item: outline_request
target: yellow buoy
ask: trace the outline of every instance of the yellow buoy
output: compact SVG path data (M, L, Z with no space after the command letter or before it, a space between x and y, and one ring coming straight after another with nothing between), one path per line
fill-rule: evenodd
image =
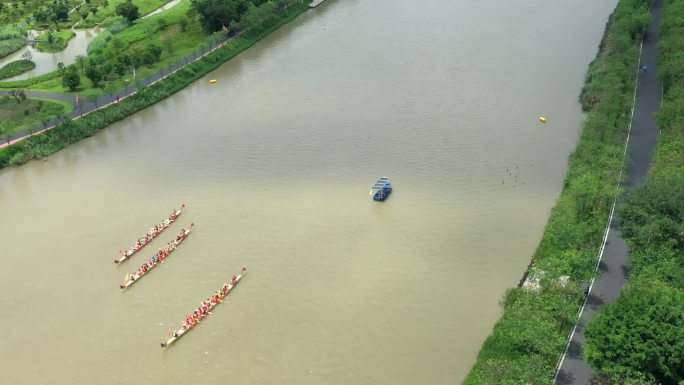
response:
M215 79L211 79L209 82L212 84L216 83L218 81Z
M539 121L543 123L546 123L547 119L545 117L541 116L540 118L539 116Z

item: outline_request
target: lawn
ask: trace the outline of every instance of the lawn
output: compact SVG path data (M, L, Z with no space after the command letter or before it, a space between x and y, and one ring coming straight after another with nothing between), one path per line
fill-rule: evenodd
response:
M6 136L27 128L37 128L42 122L69 112L73 109L72 105L66 102L57 101L38 98L28 98L19 103L13 98L9 96L0 97L0 135Z

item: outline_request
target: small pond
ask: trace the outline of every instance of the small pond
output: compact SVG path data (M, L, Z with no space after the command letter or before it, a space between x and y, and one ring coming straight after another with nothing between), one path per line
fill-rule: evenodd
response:
M21 59L22 55L27 51L31 52L32 60L36 63L36 67L32 70L11 78L3 79L3 81L26 79L51 72L58 69L58 63L62 62L66 65L73 64L77 55L87 55L87 47L90 41L105 29L98 27L85 29L74 29L76 36L69 41L68 45L64 50L57 52L42 52L29 45L1 59L0 60L0 68L5 65L13 61ZM31 39L37 38L40 35L41 31L30 30L27 38Z

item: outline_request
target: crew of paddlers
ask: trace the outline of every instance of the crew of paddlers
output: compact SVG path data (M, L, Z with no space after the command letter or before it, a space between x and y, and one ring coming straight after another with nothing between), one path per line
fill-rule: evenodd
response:
M152 227L148 232L138 239L136 241L134 245L129 248L125 253L121 250L119 250L119 258L114 262L119 262L122 256L125 257L129 257L138 251L156 237L176 220L181 211L185 206L183 203L180 210L173 209L171 213L168 218L164 220L159 224Z
M224 298L237 284L247 272L246 266L244 266L240 276L233 275L230 281L226 283L206 300L201 303L199 308L191 315L187 316L180 329L175 331L169 330L165 342L162 342L161 346L166 347L206 317L217 304L222 302ZM141 265L136 272L131 275L127 274L125 278L124 283L120 285L121 289L125 289L137 281L149 271L155 267L167 257L170 253L176 249L179 245L188 235L194 226L194 222L188 229L182 229L180 233L170 242L166 243L165 247L161 248L146 262ZM129 250L124 253L120 250L119 255L115 262L120 263L125 261L151 241L172 224L177 219L185 205L184 203L179 210L173 209L168 218L163 221L158 225L153 226L143 237L139 238Z
M237 283L237 276L233 275L229 283L224 283L223 287L215 292L211 297L201 303L199 308L191 315L187 316L180 329L174 333L174 337L177 337L179 332L183 332L193 327L209 314L210 310L217 304L221 302L228 293ZM246 274L247 270L246 265L242 269L242 275Z
M150 260L140 266L138 270L134 274L130 276L130 281L135 281L141 277L147 272L153 268L158 264L164 260L170 253L176 249L181 241L186 237L190 230L182 229L176 238L172 243L167 243L164 248L160 248L156 254L152 256ZM125 282L122 288L124 288L127 286ZM191 228L195 225L193 224L195 223L191 224Z

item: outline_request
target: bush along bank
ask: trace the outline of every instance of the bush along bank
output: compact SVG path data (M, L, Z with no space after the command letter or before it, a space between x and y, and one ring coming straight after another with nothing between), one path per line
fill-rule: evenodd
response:
M13 145L0 150L0 167L22 164L30 160L46 156L60 150L69 144L91 136L101 129L138 111L150 106L180 90L218 67L223 63L251 46L274 30L289 22L308 9L308 4L304 2L291 5L276 17L270 19L268 25L264 25L257 31L252 31L228 42L225 46L214 51L202 59L186 66L167 77L163 80L147 87L140 87L137 93L122 100L118 103L91 113L79 119L71 120L66 119L55 128L37 136L31 137Z
M664 3L659 46L658 71L665 89L663 105L655 116L661 131L650 172L644 185L625 196L625 204L620 211L622 233L629 247L630 272L629 281L617 301L604 307L585 328L586 343L585 354L590 363L601 372L607 383L624 383L628 381L671 385L684 384L684 77L684 0L669 0Z
M580 97L581 104L587 115L576 150L571 156L563 189L552 211L541 241L534 255L527 274L538 279L540 284L537 289L519 288L508 290L503 301L503 314L484 343L474 366L465 381L465 385L486 384L550 384L585 295L584 288L593 275L605 228L613 202L618 193L616 188L622 166L623 152L629 125L639 58L641 37L650 20L649 8L650 0L620 0L609 20L596 58L590 65Z

